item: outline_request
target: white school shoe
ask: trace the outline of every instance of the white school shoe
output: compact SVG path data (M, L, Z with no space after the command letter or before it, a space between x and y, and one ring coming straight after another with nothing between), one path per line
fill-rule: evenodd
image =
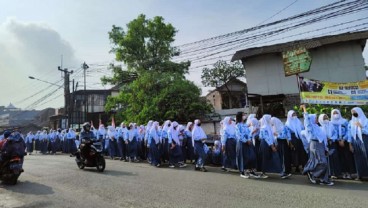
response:
M249 179L249 175L247 174L240 174L241 179L242 178Z
M187 166L186 164L181 164L180 163L179 168L183 168Z

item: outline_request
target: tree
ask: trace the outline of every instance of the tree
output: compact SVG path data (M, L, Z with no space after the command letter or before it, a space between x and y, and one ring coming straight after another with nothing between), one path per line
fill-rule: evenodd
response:
M115 66L117 65L111 64L110 64L108 69L112 70L113 74L113 76L112 77L104 76L101 79L103 85L108 84L108 83L113 85L122 86L123 84L130 83L136 79L138 78L138 74L135 72L130 71L126 70L123 70L121 65Z
M106 107L107 110L111 109L118 105L119 105L121 110L118 114L117 120L132 121L140 123L145 123L149 120L156 120L161 122L167 119L179 121L183 122L193 120L198 117L202 117L212 109L206 101L200 99L201 92L199 88L190 81L182 79L180 75L174 74L154 72L147 72L140 75L140 77L131 83L125 90L116 97L109 97Z
M245 77L245 71L242 64L239 62L230 63L230 64L225 61L221 60L218 60L213 66L213 68L204 68L201 75L202 83L205 86L218 87L223 86L227 89L227 93L229 98L229 107L232 108L232 104L231 102L233 95L232 97L231 91L228 86L228 82L234 78Z
M184 75L187 73L191 62L184 62L176 63L170 60L175 56L179 56L180 51L171 45L177 32L175 28L170 24L164 23L163 17L155 17L152 19L146 19L145 15L140 15L129 23L128 22L126 31L122 28L114 25L112 29L109 33L109 38L113 46L111 52L115 54L116 60L124 63L128 70L122 70L122 66L109 68L113 70L113 77L102 77L103 83L109 83L121 86L119 95L115 97L109 97L104 110L109 111L117 107L119 109L117 113L117 121L132 121L140 123L145 123L151 120L163 121L167 119L182 121L182 122L192 120L207 113L211 110L210 105L200 99L201 91L194 83L186 80Z
M189 62L185 62L175 63L170 60L175 56L180 55L180 51L176 48L171 46L175 39L174 38L177 32L177 30L170 24L165 24L163 17L157 16L152 19L146 19L145 15L141 14L134 20L127 24L127 31L120 27L113 25L112 29L109 33L109 38L113 46L110 52L115 53L115 59L118 61L122 61L127 67L129 71L133 71L139 74L145 71L175 72L183 75L188 72L190 64Z

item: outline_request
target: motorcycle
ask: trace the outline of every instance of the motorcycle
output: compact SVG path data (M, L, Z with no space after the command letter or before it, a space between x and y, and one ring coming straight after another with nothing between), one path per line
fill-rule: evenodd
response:
M1 165L0 170L0 180L7 184L14 185L16 184L21 173L24 172L23 167L23 160L21 157L17 156L12 156L10 160L7 160Z
M76 162L79 169L83 169L86 167L97 167L95 168L99 171L97 172L103 172L105 168L106 165L105 160L102 154L102 144L101 142L97 140L87 139L82 139L82 141L81 148L79 148L77 154L79 154L79 158L77 155ZM83 147L83 154L81 150Z

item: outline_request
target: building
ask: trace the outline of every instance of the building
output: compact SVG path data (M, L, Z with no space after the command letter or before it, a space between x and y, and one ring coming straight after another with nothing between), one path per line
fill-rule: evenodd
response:
M242 108L246 106L247 90L247 84L243 82L238 79L235 78L233 79L221 86L209 92L206 96L207 101L212 104L215 110L229 109L236 108Z
M38 130L44 127L48 126L48 120L50 115L53 115L54 109L50 108L39 111L37 110L21 110L20 108L16 108L13 104L9 104L9 106L2 108L0 108L0 129L4 129L17 127L21 130L27 129Z
M98 124L100 119L105 123L110 120L110 116L112 112L105 112L105 105L107 101L107 96L114 96L118 94L118 88L114 87L114 88L106 90L79 90L71 93L71 100L73 101L73 105L71 105L71 117L69 121L73 126L80 128L80 125L84 123L84 122L88 122L92 121L96 126Z
M365 47L368 31L349 33L295 41L273 45L246 49L236 52L231 61L241 60L246 70L248 95L248 100L254 105L260 105L260 113L270 113L268 107L273 108L277 111L283 110L285 112L294 106L299 104L299 90L297 82L297 76L285 76L284 63L282 53L300 48L304 48L309 52L311 59L311 63L309 71L298 75L313 79L334 82L354 82L364 80L366 77L362 53Z

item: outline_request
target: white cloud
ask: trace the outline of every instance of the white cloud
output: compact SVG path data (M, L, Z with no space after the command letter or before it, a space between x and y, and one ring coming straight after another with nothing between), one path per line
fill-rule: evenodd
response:
M61 55L63 55L64 65L78 67L81 62L75 56L73 48L67 41L62 38L58 32L42 23L28 23L20 21L14 18L8 18L4 23L0 24L0 55L0 69L1 73L0 92L0 105L6 105L10 102L15 102L31 95L43 88L48 87L47 84L33 80L29 80L27 76L31 75L40 79L53 82L61 79L60 74L57 70L57 66L60 65ZM52 91L52 85L50 88L40 95L20 103L14 103L20 107L25 107L37 100L40 97ZM59 107L63 97L53 100ZM47 104L42 107L50 106L50 103Z

